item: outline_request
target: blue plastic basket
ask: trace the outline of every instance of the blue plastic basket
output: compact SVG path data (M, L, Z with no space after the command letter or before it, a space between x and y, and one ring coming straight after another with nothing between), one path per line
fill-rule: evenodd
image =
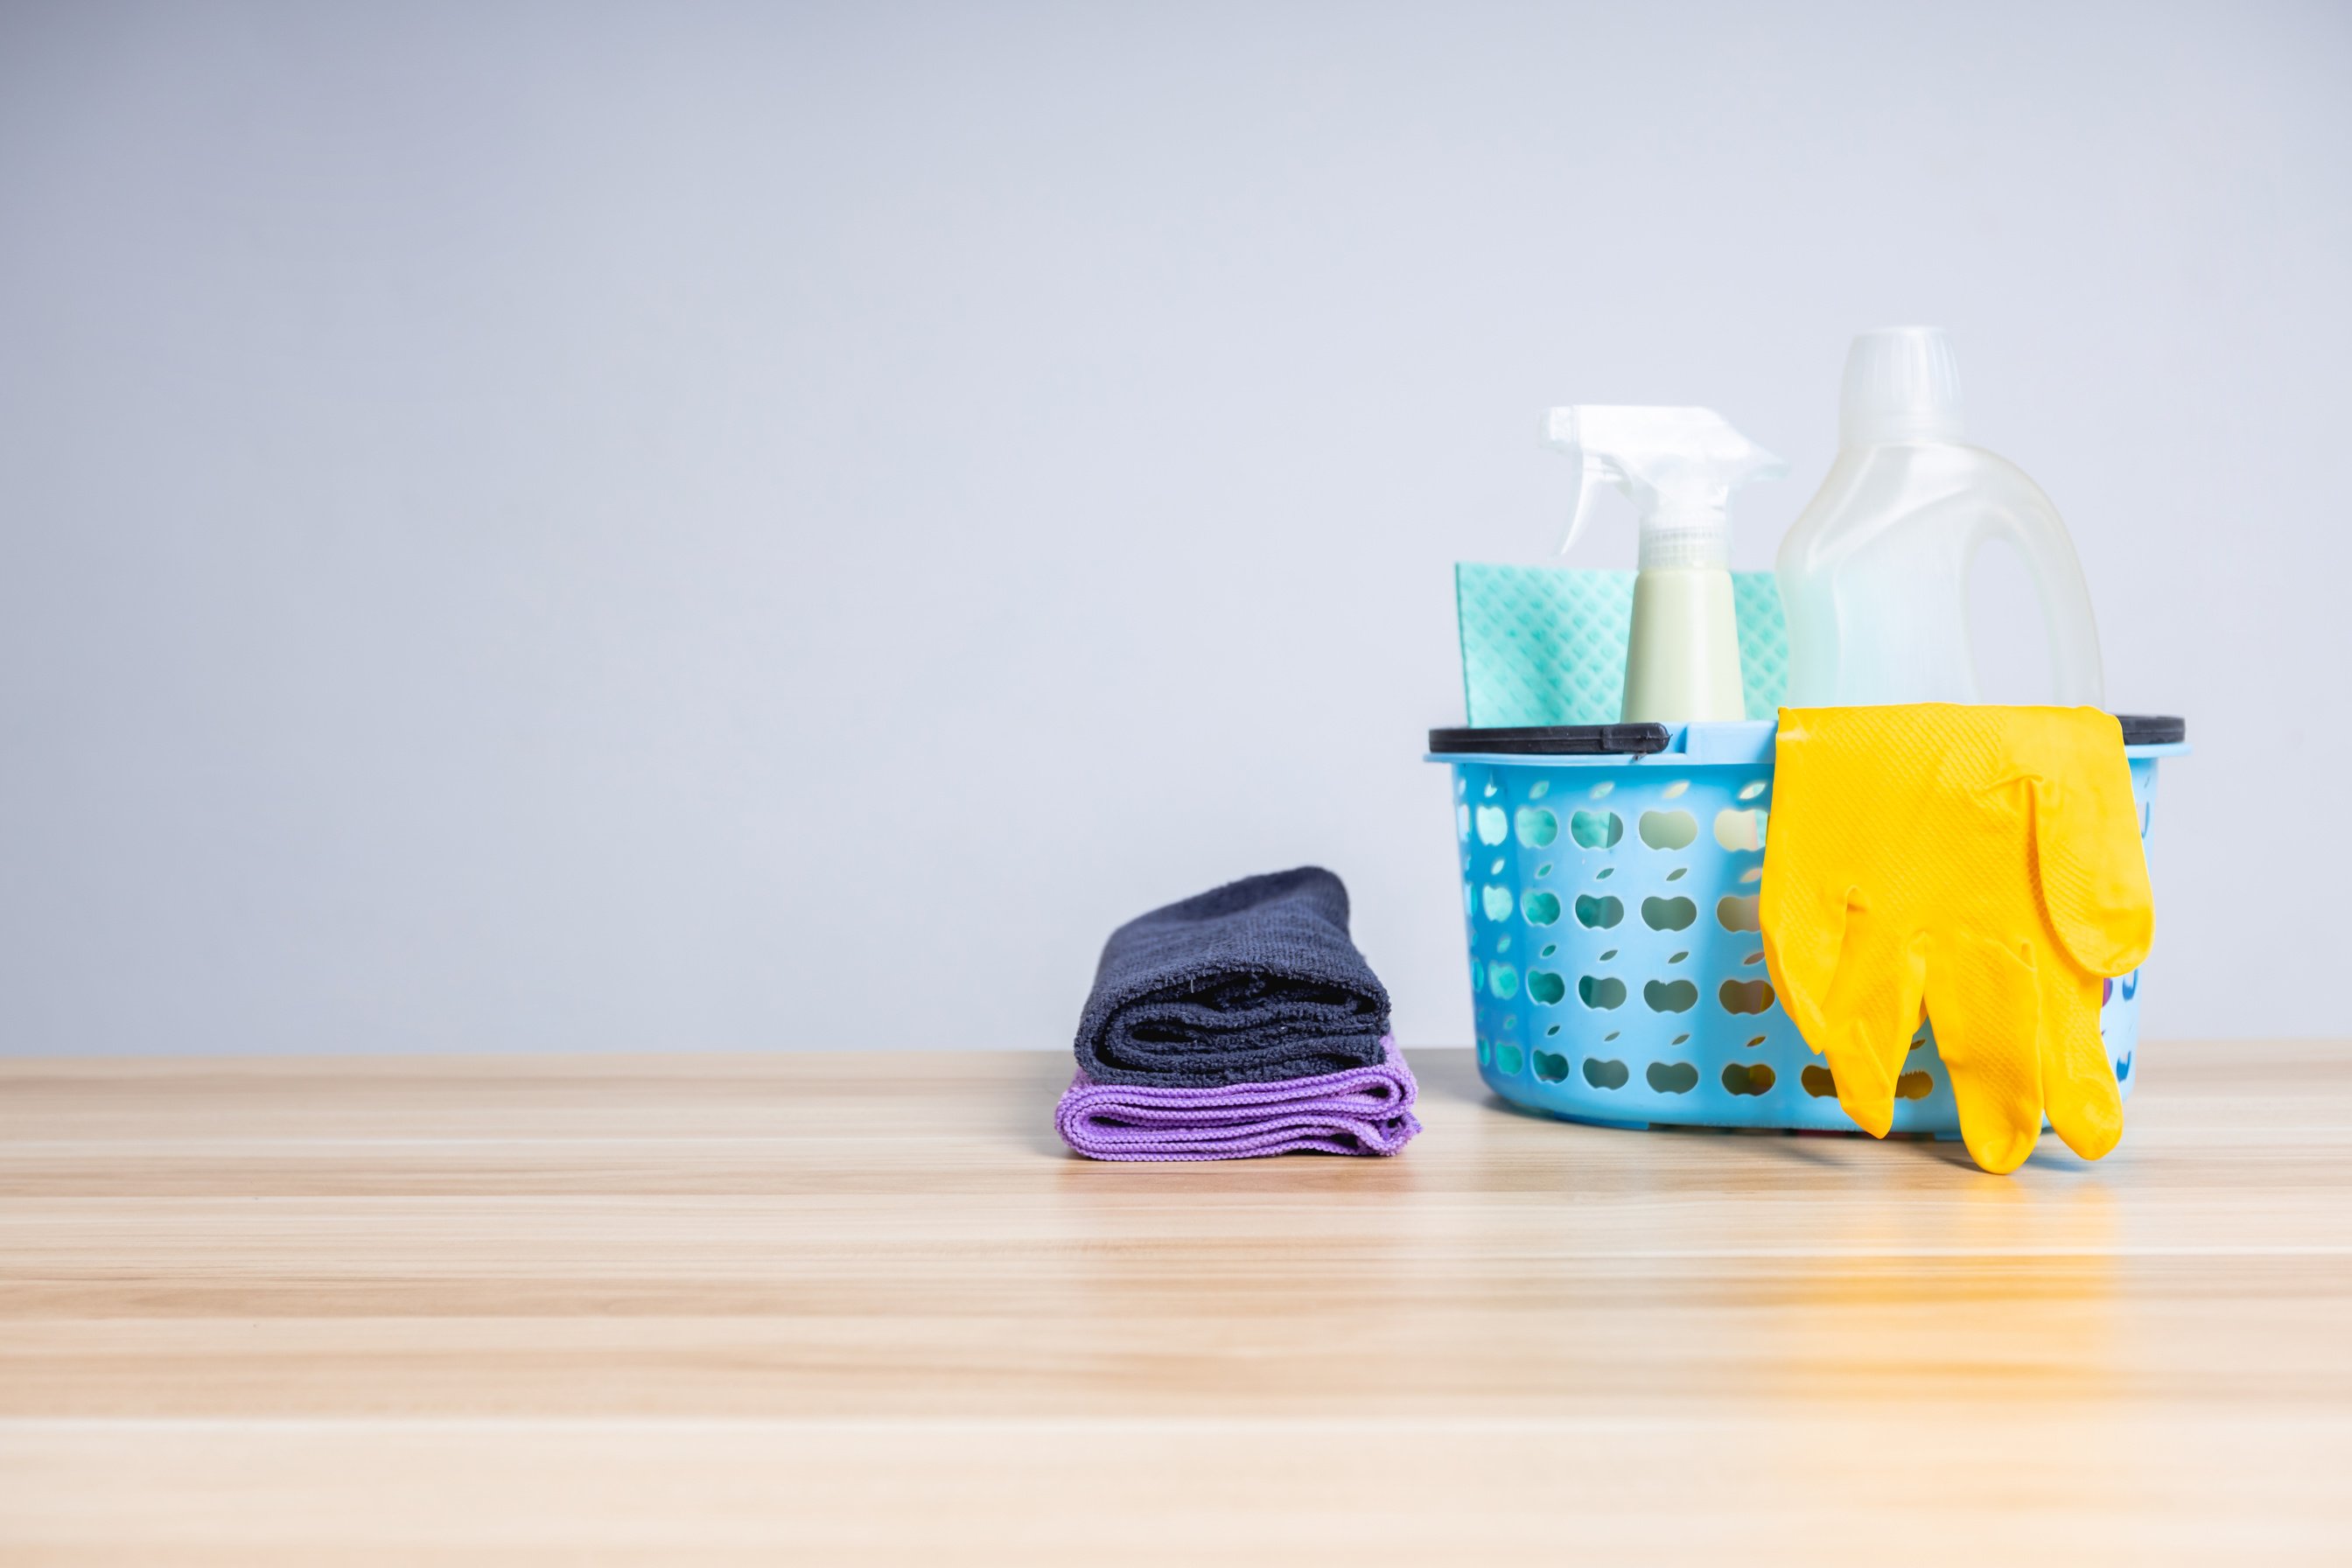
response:
M1615 1126L1696 1125L1852 1131L1823 1062L1811 1052L1772 994L1756 919L1772 789L1773 723L1694 724L1674 731L1664 752L1570 756L1430 752L1452 768L1480 1072L1492 1089L1515 1104L1559 1117ZM1897 1132L1958 1136L1957 1109L1929 1028L1921 1027L1902 1076L1893 1124ZM2140 973L2108 983L2101 1015L2102 1035L2126 1097L2137 1076ZM2172 744L2126 748L2144 841L2151 821L2158 757L2187 750Z

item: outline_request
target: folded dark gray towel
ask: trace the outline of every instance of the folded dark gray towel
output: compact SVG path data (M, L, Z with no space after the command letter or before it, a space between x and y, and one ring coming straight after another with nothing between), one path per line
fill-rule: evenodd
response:
M1081 1069L1097 1083L1198 1087L1282 1080L1379 1064L1389 1028L1389 996L1349 937L1349 900L1341 880L1326 869L1310 867L1244 879L1143 915L1115 931L1107 942L1077 1031L1076 1051Z

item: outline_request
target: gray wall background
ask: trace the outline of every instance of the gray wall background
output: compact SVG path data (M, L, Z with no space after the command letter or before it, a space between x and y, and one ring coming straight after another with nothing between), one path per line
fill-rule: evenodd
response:
M1104 931L1125 915L1234 875L1315 859L1343 873L1408 1045L1469 1037L1446 778L1418 760L1420 731L1460 717L1449 564L1542 559L1556 546L1574 478L1536 437L1555 401L1705 402L1794 464L1738 506L1738 563L1762 567L1832 455L1838 369L1855 329L1930 320L1956 333L1979 438L2034 474L2069 518L2098 600L2114 707L2188 714L2200 754L2167 770L2157 838L2161 935L2145 1000L2152 1035L2344 1033L2334 948L2347 834L2319 802L2346 777L2346 452L2352 449L2352 15L2339 5L389 6L52 5L0 9L0 1042L9 1053L1064 1047ZM1631 564L1623 517L1596 528L1569 564ZM2013 616L2022 590L1995 571L1981 616Z

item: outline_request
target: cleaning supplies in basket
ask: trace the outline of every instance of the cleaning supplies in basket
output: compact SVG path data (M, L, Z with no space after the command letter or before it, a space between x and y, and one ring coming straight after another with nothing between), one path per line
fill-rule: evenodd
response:
M2148 898L2144 856L2160 757L2182 751L2180 727L2078 715L2096 731L2079 756L2022 721L2000 740L2037 766L2009 775L1953 774L1932 742L1885 766L1916 771L1880 793L1868 758L1842 760L1842 784L1795 785L1826 836L1820 854L1792 851L1770 718L1804 697L1787 647L1798 619L1842 705L1975 694L1966 621L1967 574L1982 542L2014 543L2034 574L2065 700L2098 696L2098 650L2078 563L2047 498L1998 457L1961 444L1957 377L1940 332L1906 328L1859 339L1848 362L1840 458L1780 558L1778 575L1719 574L1682 599L1701 686L1669 714L1636 710L1647 654L1640 580L1631 574L1456 564L1467 731L1432 731L1429 759L1450 767L1476 1057L1482 1079L1514 1105L1608 1126L1705 1125L1951 1136L1967 1121L1970 1151L1997 1169L2024 1159L2045 1109L2069 1142L2094 1157L2112 1145L2133 1073ZM1706 410L1555 409L1553 442L1576 453L1582 471L1578 516L1600 482L1622 487L1644 514L1643 578L1660 562L1648 539L1695 520L1719 557L1722 505L1736 479L1761 477L1772 463ZM1981 882L1948 904L1899 856L1949 852ZM1965 852L1936 840L1941 814L2008 816ZM2106 880L2108 904L2067 915L2070 854ZM1846 949L1877 923L1847 913L1893 910L1908 925L1883 953ZM1722 599L1727 583L1741 700L1724 701ZM1779 896L1779 957L1768 965L1759 911ZM1829 877L1827 905L1798 907L1794 879ZM2075 841L2048 847L2032 837L2063 814ZM1856 868L1898 879L1854 903ZM1661 438L1685 416L1688 440Z
M1076 1151L1097 1158L1136 1160L1215 1159L1310 1150L1347 1153L1392 1153L1415 1132L1413 1079L1389 1030L1389 997L1349 937L1347 889L1332 872L1310 867L1237 881L1141 916L1114 931L1105 946L1074 1043L1078 1070L1057 1111L1057 1128Z
M1759 892L1762 948L1775 994L1810 1047L1826 1059L1839 1101L1858 1126L1880 1137L1889 1131L1905 1058L1925 1007L1952 1084L1963 1140L1977 1163L1994 1173L2011 1171L2033 1151L2043 1117L2077 1154L2096 1160L2114 1147L2123 1128L2119 1089L2099 1031L2104 979L2130 973L2147 956L2153 931L2152 899L2122 731L2116 717L2095 710L1936 705L1783 710L1777 739L1772 811Z

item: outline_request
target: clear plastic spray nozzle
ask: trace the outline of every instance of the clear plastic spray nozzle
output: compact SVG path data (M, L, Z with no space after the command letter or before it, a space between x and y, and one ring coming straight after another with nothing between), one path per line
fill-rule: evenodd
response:
M1712 410L1696 406L1573 405L1551 409L1548 417L1547 440L1580 463L1581 483L1561 552L1574 543L1599 486L1612 483L1632 500L1640 515L1640 568L1723 568L1728 565L1728 500L1731 490L1751 480L1785 477L1787 463L1744 437Z

